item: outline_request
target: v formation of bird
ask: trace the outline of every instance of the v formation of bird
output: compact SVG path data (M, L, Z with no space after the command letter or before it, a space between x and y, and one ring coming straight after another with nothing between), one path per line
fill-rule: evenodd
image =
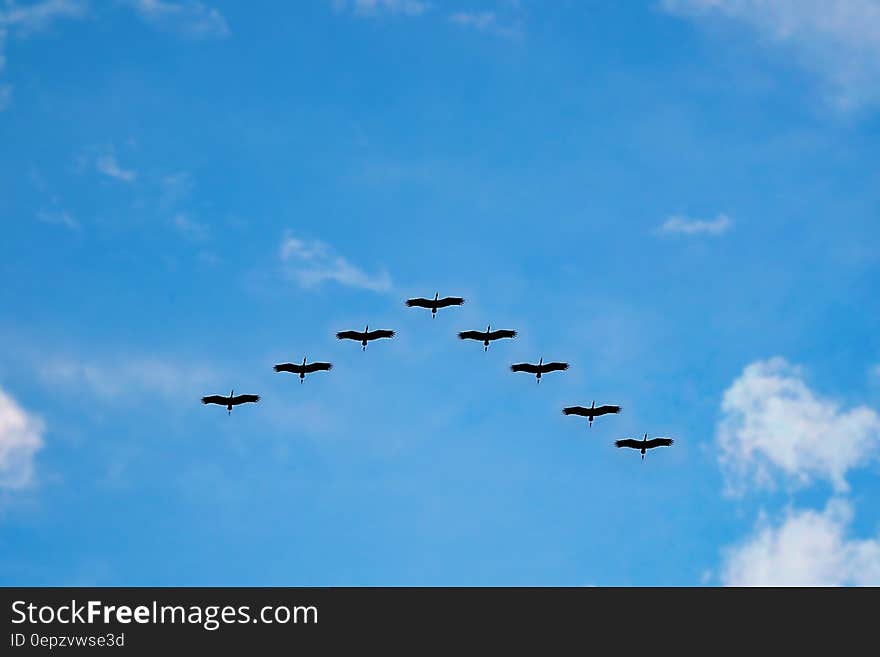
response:
M301 363L280 363L273 366L276 373L286 372L298 375L302 384L307 374L330 371L333 367L332 363L316 361L309 363L305 357ZM336 333L336 339L358 341L365 352L368 343L375 340L394 338L396 334L394 330L380 329L370 330L368 324L363 331L347 330ZM462 340L472 340L481 342L487 352L490 344L495 340L516 338L516 330L502 329L492 329L490 324L485 331L471 330L459 332L458 337ZM586 418L590 427L596 418L604 415L621 413L622 408L617 405L604 405L596 406L593 400L590 407L576 405L563 408L562 413L567 416L572 415ZM512 372L523 372L534 375L538 384L544 374L570 369L567 362L544 362L541 357L537 363L517 363L510 366ZM437 293L433 298L412 298L405 301L405 306L430 309L433 319L439 309L463 305L464 299L460 297L440 297ZM672 446L673 438L659 437L648 440L647 432L642 439L625 438L615 441L616 447L638 450L643 461L647 450L663 446ZM235 405L259 402L261 396L253 394L235 395L233 389L229 395L211 395L202 397L202 403L225 406L229 415Z

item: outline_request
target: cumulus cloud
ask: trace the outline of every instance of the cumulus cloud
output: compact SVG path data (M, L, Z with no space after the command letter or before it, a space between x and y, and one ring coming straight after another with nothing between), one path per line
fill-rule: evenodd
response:
M845 477L849 469L865 465L875 454L880 443L880 416L872 409L862 405L845 411L836 401L817 396L805 383L800 370L779 357L750 364L725 392L721 406L722 414L715 438L720 449L719 462L725 474L728 494L741 494L750 483L763 487L773 487L779 476L796 485L804 485L816 479L828 480L836 491L846 491L848 487Z
M818 75L828 87L834 104L845 109L856 107L864 103L880 101L880 3L873 0L663 0L661 6L670 13L698 20L720 20L740 24L753 31L761 41L786 49L806 68Z
M659 232L664 234L699 235L707 235L718 236L727 232L731 227L733 222L725 214L720 214L714 220L695 219L679 216L675 216L671 217L660 226Z
M348 11L361 16L375 16L382 13L409 16L417 16L423 14L431 9L431 3L420 0L334 0L333 5L336 11Z
M207 6L197 0L186 0L179 2L173 2L165 0L131 0L130 4L142 19L159 28L193 38L220 37L226 36L229 32L228 24L222 14L217 10Z
M25 411L10 395L0 388L0 489L21 489L32 483L35 455L43 446L44 425L41 420Z
M723 584L733 586L880 586L880 537L866 540L849 539L846 533L854 513L848 502L840 499L832 499L823 511L789 509L782 520L776 526L763 514L759 520L753 535L738 545L726 550L721 576Z
M327 281L332 281L342 285L380 292L389 290L392 284L390 276L386 270L372 276L354 265L328 245L319 241L305 241L292 236L288 236L283 239L280 252L282 260L288 268L288 272L294 277L301 286L307 288L316 286Z
M117 161L115 155L108 153L97 157L95 164L98 171L107 176L125 182L131 182L135 180L137 174L134 170L122 168Z

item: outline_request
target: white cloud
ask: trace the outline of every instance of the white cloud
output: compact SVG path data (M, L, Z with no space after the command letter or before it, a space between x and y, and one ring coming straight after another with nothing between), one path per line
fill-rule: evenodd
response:
M34 460L35 455L43 446L44 425L40 419L30 414L20 407L12 397L0 388L0 488L13 489L25 488L33 480Z
M502 25L496 13L492 11L483 11L479 12L457 12L450 15L449 21L462 27L489 32L506 37L515 37L521 35L521 30L519 26L506 25Z
M381 13L410 16L417 16L423 14L431 9L431 3L420 0L334 0L333 5L337 11L351 11L357 15L366 16L374 16Z
M229 32L228 24L220 12L196 0L184 0L180 2L174 2L163 0L131 0L130 4L142 19L162 29L194 38L226 36Z
M749 364L738 379L725 391L721 407L723 414L717 429L716 438L720 451L719 462L726 476L728 493L740 495L751 481L759 487L773 487L778 474L783 475L790 483L805 485L815 478L829 480L836 491L847 491L846 473L849 469L866 464L874 455L880 443L880 416L866 405L843 411L835 401L818 397L803 381L800 370L779 357Z
M80 230L80 224L67 211L62 210L53 212L42 211L37 214L37 219L46 224L62 226L71 230Z
M463 26L472 27L479 30L484 30L494 25L496 21L496 13L489 11L481 12L458 12L450 15L450 21Z
M5 9L0 10L0 27L6 27L13 28L18 36L27 36L31 33L46 29L55 21L62 18L73 19L84 17L88 11L88 3L78 0L45 0L33 4L21 5L13 3L7 3Z
M726 215L722 214L712 220L696 219L692 219L680 216L673 216L666 220L659 228L659 232L667 234L700 235L700 234L717 236L726 233L731 227L733 222Z
M122 168L117 161L115 155L108 153L97 157L96 162L96 169L101 173L109 177L126 182L132 182L136 177L136 172L132 170Z
M723 584L733 586L880 586L880 537L867 540L848 539L846 535L853 513L848 501L833 498L822 512L811 510L788 510L783 520L775 527L764 514L760 519L753 535L738 545L726 550L721 576Z
M762 41L787 48L801 64L819 75L829 87L834 104L841 108L852 108L864 103L880 101L880 4L875 0L663 0L662 7L670 13L701 20L716 18L743 24L755 32Z
M161 183L160 207L167 209L174 206L179 202L190 196L194 187L194 183L191 175L187 172L178 172L163 177Z
M319 285L326 281L333 281L346 286L366 289L380 292L389 290L392 286L390 275L384 270L375 276L371 276L338 254L328 245L319 241L305 241L288 235L282 242L281 257L291 273L301 286L308 288Z
M204 225L191 219L186 213L178 213L174 219L174 225L176 229L188 238L194 241L202 241L206 239L208 235L208 230Z
M75 388L79 392L86 392L104 400L114 402L123 402L127 399L136 403L142 394L169 399L184 399L191 403L193 395L200 396L202 387L216 378L214 373L204 367L188 366L153 357L138 357L109 362L101 362L68 358L47 358L46 363L39 366L38 373L42 381L50 385Z
M88 5L78 0L45 0L34 4L20 5L7 1L4 7L0 8L0 74L6 68L6 58L5 51L8 35L12 33L19 38L25 38L33 33L46 29L55 21L59 19L78 19L84 17L88 11ZM0 83L0 111L4 110L11 102L12 87L8 84Z

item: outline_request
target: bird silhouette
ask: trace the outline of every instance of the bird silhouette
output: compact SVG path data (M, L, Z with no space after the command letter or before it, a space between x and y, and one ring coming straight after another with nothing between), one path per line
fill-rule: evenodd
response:
M288 372L298 374L302 384L306 376L304 375L320 371L328 371L332 369L332 364L328 362L314 362L307 364L307 359L304 357L302 364L286 363L277 364L273 367L275 372Z
M674 439L662 437L648 440L646 432L642 441L630 438L622 439L615 441L615 445L619 448L630 448L640 450L642 460L644 461L646 450L664 446L672 446Z
M352 330L337 332L336 337L341 340L346 339L360 341L365 352L368 341L385 338L392 338L397 334L392 330L386 330L382 329L378 330L370 331L368 325L363 332Z
M487 351L491 341L506 338L515 338L518 333L514 330L503 329L491 331L491 326L487 326L486 331L469 330L458 333L458 337L463 340L468 339L482 341L484 345L484 351Z
M206 396L201 398L202 404L214 404L226 406L229 415L233 407L245 403L257 403L260 399L260 395L247 394L235 396L233 389L229 396L215 395Z
M542 357L538 364L522 363L515 364L511 366L511 371L516 372L525 372L535 374L538 383L540 383L542 374L555 371L563 371L569 369L569 364L562 362L551 362L544 365Z
M431 308L432 318L435 318L438 309L452 306L460 306L464 303L464 299L460 297L450 297L438 298L440 293L435 293L434 299L420 298L413 298L406 300L405 304L409 307Z
M607 414L616 414L621 411L621 407L616 405L603 405L596 408L595 401L593 401L591 407L575 406L567 407L563 408L562 413L567 416L570 415L575 415L588 418L590 427L595 417Z

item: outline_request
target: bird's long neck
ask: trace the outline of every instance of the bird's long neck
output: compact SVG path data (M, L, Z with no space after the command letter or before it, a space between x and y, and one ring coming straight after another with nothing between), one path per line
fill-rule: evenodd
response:
M304 357L302 365L305 366L307 361L307 357Z
M595 409L595 401L593 400L592 402L591 409Z
M232 389L230 395L230 400L234 395L234 389Z
M439 296L439 292L436 292L435 294L434 301L436 302L438 300Z

